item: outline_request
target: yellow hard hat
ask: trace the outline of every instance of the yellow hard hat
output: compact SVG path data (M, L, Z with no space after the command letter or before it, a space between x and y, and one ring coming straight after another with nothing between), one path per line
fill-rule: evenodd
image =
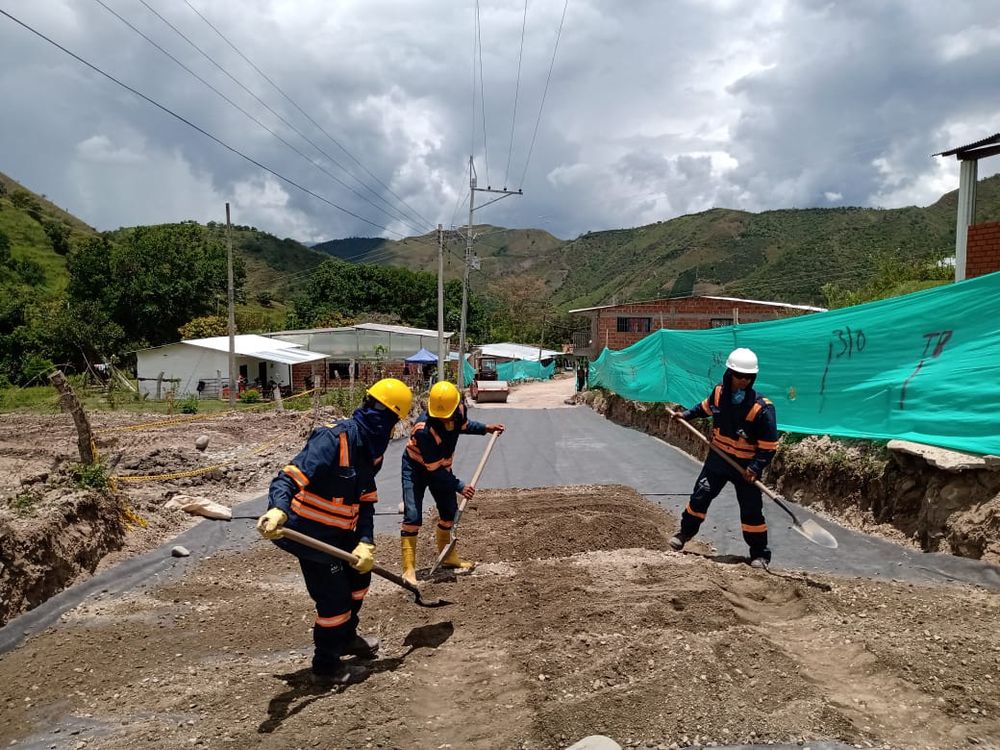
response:
M442 381L435 384L430 390L428 402L428 414L432 417L447 419L451 417L460 402L460 394L456 386L448 381Z
M399 379L393 378L384 378L375 383L368 389L367 394L396 414L401 419L408 416L412 401L412 393L409 387Z

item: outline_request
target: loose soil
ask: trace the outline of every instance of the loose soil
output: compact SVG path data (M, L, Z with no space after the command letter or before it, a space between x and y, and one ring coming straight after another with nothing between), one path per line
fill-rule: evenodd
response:
M207 557L180 579L136 594L88 603L65 615L62 623L0 659L0 744L22 741L39 747L162 748L193 747L332 748L563 748L587 734L606 734L631 747L660 748L694 745L839 739L860 747L915 748L997 747L1000 740L1000 644L995 637L1000 605L997 595L963 586L938 587L851 580L753 570L738 560L714 559L704 546L674 554L665 544L676 520L623 486L482 491L462 526L460 551L481 561L474 573L424 581L425 594L454 602L438 610L418 608L407 593L376 577L362 613L363 627L384 640L367 680L345 688L325 689L307 682L312 610L293 557L262 541L245 552ZM395 569L398 539L379 538L379 560ZM430 534L421 535L420 562L428 566L433 557Z
M313 612L294 559L263 540L244 552L207 556L180 578L125 595L98 597L65 614L60 623L0 658L0 745L63 748L206 747L321 748L564 748L587 734L608 734L626 746L647 748L838 739L864 748L1000 748L1000 644L997 640L998 595L967 586L925 586L754 570L695 542L679 555L666 547L677 520L623 486L534 489L481 491L462 523L460 551L481 561L474 574L426 580L425 596L454 602L439 609L418 609L408 594L376 577L362 613L364 629L382 636L383 648L366 680L343 689L322 689L307 682ZM119 475L191 474L166 480L118 484L119 491L105 502L74 486L66 467L75 460L76 435L69 416L4 415L0 440L0 558L39 572L44 566L25 550L60 555L50 566L65 584L162 543L196 521L162 506L175 493L195 494L230 505L263 492L278 466L301 447L314 422L336 419L330 411L213 415L135 430L116 429L164 417L97 413L98 447ZM575 381L568 377L549 384L517 386L508 405L549 408L566 405ZM397 537L379 538L379 562L398 570ZM424 531L420 559L426 567L433 560L432 535ZM194 441L204 433L210 446L200 453Z

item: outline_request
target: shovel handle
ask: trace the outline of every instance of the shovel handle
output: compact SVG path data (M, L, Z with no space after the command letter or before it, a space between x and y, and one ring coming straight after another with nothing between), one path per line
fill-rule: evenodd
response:
M678 411L668 410L674 421L678 422L728 463L743 476L745 468L710 442L699 430L685 420ZM752 483L764 493L791 517L796 526L802 526L795 515L782 501L781 497L758 479Z
M282 528L281 533L283 537L303 545L330 555L343 561L352 566L357 565L358 557L346 551L291 529ZM420 592L418 588L407 581L401 576L378 565L374 565L371 572L396 584L419 596Z
M456 511L450 531L450 539L447 545L441 551L431 569L432 576L444 560L451 552L457 542L456 529L469 498L463 497ZM474 487L477 484L500 433L493 432L491 435L482 457L469 483Z
M473 475L468 484L475 487L477 484L500 433L493 432L490 436L488 443ZM461 501L457 509L452 529L457 525L461 515L465 508L469 499L463 496Z

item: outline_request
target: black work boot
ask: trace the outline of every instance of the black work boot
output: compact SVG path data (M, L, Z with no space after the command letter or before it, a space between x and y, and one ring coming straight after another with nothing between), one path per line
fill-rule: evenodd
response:
M350 655L355 656L361 659L374 659L380 647L380 643L379 639L373 636L367 636L355 634L353 638L348 642L343 651L344 655Z
M679 532L669 539L668 543L672 550L677 551L681 551L689 539Z

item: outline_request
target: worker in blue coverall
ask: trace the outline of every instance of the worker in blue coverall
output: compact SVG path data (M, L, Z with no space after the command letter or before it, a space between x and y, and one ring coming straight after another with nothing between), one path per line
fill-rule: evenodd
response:
M280 471L269 487L268 511L258 519L257 528L262 535L298 558L308 592L317 607L313 631L314 649L312 673L317 680L345 684L362 678L367 672L362 666L340 661L344 654L373 659L379 647L379 639L358 635L359 612L370 583L374 557L374 505L378 499L375 479L396 422L408 415L413 397L409 387L399 379L384 378L370 387L362 404L350 418L315 429L300 453ZM353 567L326 554L281 537L284 526L354 554L359 559Z
M679 532L668 541L672 548L679 551L698 531L706 516L710 504L728 482L733 482L739 504L743 537L749 548L750 564L755 567L767 567L771 560L766 522L763 513L761 491L755 484L774 456L778 442L775 410L771 401L757 393L753 388L759 369L758 359L751 349L737 348L729 354L723 379L706 399L678 416L683 419L713 417L712 444L744 468L739 472L711 449L708 454L682 517Z
M468 419L465 405L456 386L449 381L440 381L429 392L427 412L419 417L412 430L410 439L402 457L401 469L404 516L401 526L402 575L409 582L416 584L416 556L417 536L422 524L422 507L425 490L429 489L437 507L439 519L436 530L437 549L440 554L448 544L457 509L456 492L469 500L473 497L476 487L464 483L452 471L453 458L459 436L463 434L481 435L504 432L504 424L486 424ZM475 567L476 563L460 558L454 546L442 562L444 568L469 570Z

